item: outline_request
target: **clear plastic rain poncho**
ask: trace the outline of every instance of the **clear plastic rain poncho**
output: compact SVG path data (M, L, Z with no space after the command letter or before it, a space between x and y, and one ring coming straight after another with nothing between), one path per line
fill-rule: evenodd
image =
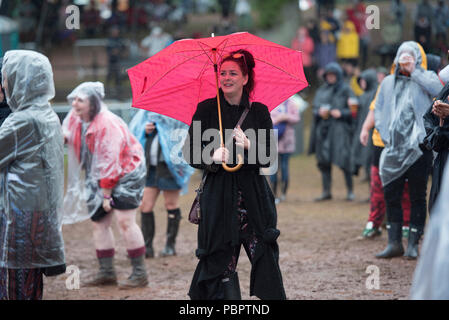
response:
M112 189L112 196L114 200L136 207L140 205L144 189L146 173L143 149L137 139L132 134L123 120L108 110L103 101L104 95L104 85L100 82L85 82L76 87L67 97L70 104L77 97L89 101L92 118L90 122L84 122L72 109L64 120L63 125L64 136L67 140L68 152L68 158L67 189L63 204L64 214L63 224L70 224L82 221L91 217L103 203L103 188Z
M176 183L182 188L182 193L186 194L189 180L194 171L194 170L184 159L182 152L182 147L188 132L189 126L180 121L173 119L169 117L141 109L133 117L129 125L131 132L136 136L144 149L146 140L145 131L145 124L149 122L155 123L163 156L168 168L175 179Z
M61 265L65 263L62 233L62 205L64 182L64 160L63 137L59 119L49 103L55 94L52 69L48 59L40 53L26 50L14 50L6 52L2 66L3 85L6 85L6 97L12 112L0 128L0 268L20 269L27 268L43 268Z
M423 57L417 43L413 41L406 41L399 48L394 62L395 66L395 73L386 77L382 82L375 106L375 126L380 134L385 146L380 158L379 169L383 187L403 175L423 154L419 146L426 134L423 121L423 116L427 110L432 100L442 88L441 84L436 73L432 71L427 71L422 67ZM399 74L399 57L405 52L412 56L417 65L409 78Z
M419 260L416 267L412 284L410 295L410 299L422 299L427 300L431 299L442 300L449 300L449 198L449 162L444 171L444 176L442 182L442 189L432 210L429 222L426 229Z

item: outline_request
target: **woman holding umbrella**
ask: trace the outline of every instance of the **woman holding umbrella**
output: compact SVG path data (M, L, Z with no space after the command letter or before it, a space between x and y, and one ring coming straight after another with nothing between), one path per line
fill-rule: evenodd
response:
M258 102L250 102L251 94L255 85L254 76L255 61L253 55L245 50L237 50L222 58L218 71L218 81L220 85L218 96L200 102L193 117L184 149L184 156L192 167L204 170L207 175L201 195L201 219L199 223L197 256L199 260L189 291L190 299L241 299L239 284L236 268L242 243L252 264L250 288L250 295L255 295L262 299L286 299L278 261L279 251L276 240L280 233L276 228L277 216L273 195L265 178L259 174L259 168L270 166L270 161L262 161L261 157L253 160L251 155L265 153L266 159L276 159L277 154L274 145L273 126L267 106ZM218 132L220 121L225 132L221 146L210 153L205 142L193 138L197 135L194 131L200 126L201 138L206 130L212 129ZM239 170L230 172L221 165L232 159L231 154L236 154L236 147L243 150L243 164ZM243 121L241 117L245 110L249 110ZM202 154L201 159L196 158L197 154ZM249 134L253 130L259 134ZM235 126L239 121L242 126ZM217 115L217 106L220 110Z

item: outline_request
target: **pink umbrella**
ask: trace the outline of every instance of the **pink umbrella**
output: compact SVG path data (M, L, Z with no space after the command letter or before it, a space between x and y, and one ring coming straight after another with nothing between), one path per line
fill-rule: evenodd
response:
M189 125L199 102L217 95L221 145L224 145L220 106L217 69L219 60L230 53L239 49L244 49L252 53L255 60L255 86L250 99L267 105L270 111L288 98L308 85L303 70L301 52L287 48L244 32L223 36L199 39L189 39L177 41L171 45L145 61L128 70L133 94L132 106L162 114L181 121ZM223 163L223 167L230 172L237 171L243 164L243 158L239 155L239 164L232 168Z
M245 32L224 36L220 36L200 39L187 39L177 41L155 55L128 70L132 91L132 106L168 116L181 121L189 125L199 102L217 95L217 85L214 64L219 63L221 58L233 51L244 49L252 53L255 60L255 87L250 100L266 104L270 111L297 92L308 86L303 69L301 52L290 49Z

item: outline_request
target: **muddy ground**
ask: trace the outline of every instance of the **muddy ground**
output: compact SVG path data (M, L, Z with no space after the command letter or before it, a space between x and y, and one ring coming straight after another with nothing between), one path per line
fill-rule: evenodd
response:
M346 192L341 171L335 167L333 171L333 200L323 203L316 203L312 201L321 191L320 176L313 157L298 156L291 159L291 184L286 201L278 204L278 228L282 231L279 238L280 254L280 264L287 296L290 300L309 299L407 299L416 262L398 258L390 260L378 260L373 256L386 246L386 233L373 240L363 240L360 236L368 216L368 184L361 182L361 177L355 177L356 200L352 202L344 201ZM97 262L93 245L90 221L63 227L67 265L75 265L80 269L81 287L77 290L68 290L66 284L69 274L44 279L44 299L60 300L97 299L156 299L169 300L188 299L187 293L197 260L194 254L196 247L196 226L189 223L186 216L194 196L193 190L199 183L199 176L197 172L192 178L189 193L180 199L183 213L177 244L177 257L157 257L146 260L150 282L147 288L122 291L114 287L92 288L83 286L83 282L97 271ZM165 245L166 213L163 207L163 199L159 198L156 207L156 224L155 249L158 253ZM125 279L130 273L129 263L118 230L114 227L117 245L116 264L119 279ZM238 269L241 285L243 299L257 299L249 296L249 283L250 263L242 249ZM366 268L371 265L377 266L379 271L379 289L367 289L366 282L369 275Z

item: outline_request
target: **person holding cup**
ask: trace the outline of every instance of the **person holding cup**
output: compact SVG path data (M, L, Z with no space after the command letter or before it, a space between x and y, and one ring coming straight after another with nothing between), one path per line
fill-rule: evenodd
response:
M331 172L332 164L336 165L341 168L344 174L347 191L347 195L346 200L350 201L354 200L350 153L351 147L351 132L352 114L348 104L349 98L354 98L355 96L349 86L344 82L342 69L337 63L333 62L328 64L325 68L323 75L325 83L321 85L316 94L313 103L313 110L314 118L309 147L309 154L315 153L317 158L317 165L322 175L323 193L314 201L322 201L332 199L331 190Z

